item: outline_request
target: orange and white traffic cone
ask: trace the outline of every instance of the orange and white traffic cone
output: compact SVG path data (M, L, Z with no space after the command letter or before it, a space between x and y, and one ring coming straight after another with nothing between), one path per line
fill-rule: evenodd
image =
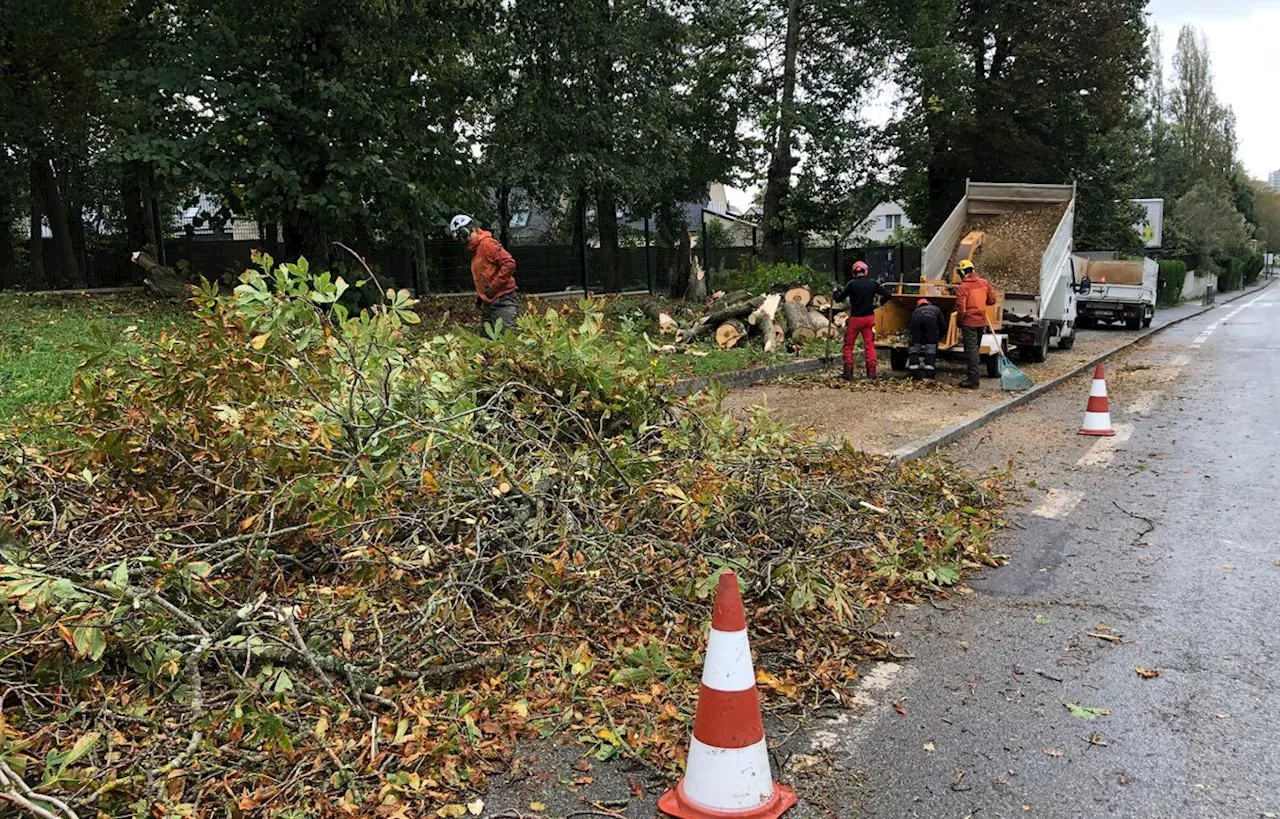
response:
M735 573L726 571L720 576L685 775L676 787L659 798L659 810L677 819L776 819L797 803L796 793L772 781L742 601Z
M1114 436L1115 432L1112 426L1109 410L1109 404L1104 372L1102 364L1097 363L1082 427L1079 431L1080 435L1101 436Z

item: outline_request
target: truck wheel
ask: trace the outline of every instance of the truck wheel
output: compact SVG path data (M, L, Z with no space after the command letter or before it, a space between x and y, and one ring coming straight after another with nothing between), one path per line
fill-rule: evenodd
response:
M1059 350L1070 350L1074 345L1076 338L1076 334L1072 333L1071 335L1059 337L1057 346Z
M908 350L898 347L892 347L890 350L890 358L891 368L895 371L906 371L908 364Z
M999 364L999 355L988 355L986 358L986 373L988 378L996 378L1000 377Z
M1049 340L1047 336L1042 343L1038 345L1019 346L1020 357L1029 362L1034 363L1042 363L1046 361L1049 349Z
M1151 326L1154 316L1154 310L1148 310L1143 321L1142 325L1144 328L1148 328Z

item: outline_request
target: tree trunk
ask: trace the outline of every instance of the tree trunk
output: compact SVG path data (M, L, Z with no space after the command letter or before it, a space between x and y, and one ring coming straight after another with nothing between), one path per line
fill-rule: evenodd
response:
M16 257L13 239L13 217L12 202L6 196L0 199L0 291L7 289L16 283Z
M639 305L643 314L657 324L660 332L665 335L678 333L679 323L654 300L645 300Z
M64 178L61 186L50 161L46 159L37 160L37 173L41 186L41 194L45 204L52 234L55 251L59 263L56 278L59 287L83 288L85 284L82 269L76 252L68 202L62 189L67 184Z
M716 344L721 349L729 349L737 345L747 334L747 328L740 320L734 319L721 324L717 329L715 335Z
M509 247L510 243L509 229L511 220L510 205L511 186L503 185L497 188L498 199L499 239L504 248Z
M30 174L29 189L30 193L29 248L30 270L29 279L26 284L31 289L39 289L50 287L44 260L43 224L44 218L44 205L38 178L37 164L33 161L29 168Z
M761 306L749 315L747 321L764 335L764 350L770 353L775 352L777 345L777 334L775 333L774 322L776 314L782 301L782 295L774 294L765 298Z
M414 281L417 298L421 298L430 294L429 270L424 238L421 230L413 230Z
M692 257L691 241L687 230L683 230L680 234L671 292L672 298L685 299L687 294L690 276L690 264Z
M782 305L782 310L789 335L793 338L811 338L815 337L814 329L808 317L807 306L794 302L785 301Z
M762 256L766 262L777 263L784 258L786 242L784 213L791 183L790 177L797 160L792 153L794 118L794 102L797 79L796 64L800 33L800 0L789 0L788 8L780 107L776 136L767 172L761 224L762 230Z
M734 305L728 305L714 311L709 315L698 321L693 327L681 334L681 340L687 343L691 342L719 327L723 323L732 319L740 319L745 318L764 303L765 297L761 296L751 300Z
M574 219L571 240L572 244L571 255L575 275L578 275L584 289L589 289L586 275L581 272L586 270L585 261L586 246L585 235L585 226L586 198L585 193L579 193L573 207Z
M122 209L125 219L126 239L128 251L142 250L147 243L147 219L142 200L142 188L139 182L133 177L127 177L121 187L121 197Z
M606 292L619 292L621 288L617 262L618 248L618 229L616 215L616 199L609 189L602 189L597 192L596 203L599 252L597 259L598 268L604 288Z

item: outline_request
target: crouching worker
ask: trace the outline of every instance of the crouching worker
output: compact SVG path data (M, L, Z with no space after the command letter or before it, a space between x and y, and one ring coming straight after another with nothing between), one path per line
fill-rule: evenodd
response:
M912 378L921 378L934 379L936 375L936 361L939 342L943 331L943 317L941 309L924 298L920 298L910 317L910 345L908 353L908 372Z
M471 266L473 281L477 294L477 306L481 311L481 334L485 336L514 330L520 303L514 272L516 265L512 256L491 233L480 228L469 215L457 215L451 220L450 229L456 238L464 244L472 255Z

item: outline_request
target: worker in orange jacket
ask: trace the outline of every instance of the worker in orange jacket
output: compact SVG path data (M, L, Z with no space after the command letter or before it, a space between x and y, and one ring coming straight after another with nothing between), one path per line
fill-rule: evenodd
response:
M477 295L477 306L482 310L481 333L487 336L513 330L520 307L517 284L514 275L516 264L512 256L491 233L480 228L470 216L460 214L451 219L450 230L472 253L471 272Z
M981 349L981 340L988 323L986 308L996 304L995 292L989 281L977 275L973 262L966 259L959 263L957 271L962 279L956 290L957 301L956 305L957 323L961 330L967 365L967 377L957 385L966 389L979 389Z

